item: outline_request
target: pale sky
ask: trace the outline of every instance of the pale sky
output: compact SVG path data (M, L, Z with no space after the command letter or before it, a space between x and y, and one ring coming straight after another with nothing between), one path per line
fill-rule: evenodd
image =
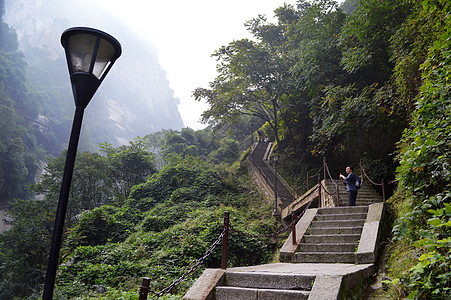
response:
M198 87L208 88L208 84L216 77L216 61L210 56L214 51L234 40L251 37L244 28L244 23L261 14L265 14L269 20L273 20L274 10L285 3L294 5L297 0L190 0L95 0L114 15L154 44L157 48L160 65L167 73L167 77L176 97L180 99L179 111L186 127L199 130L205 126L199 123L201 113L208 108L206 104L195 101L191 93Z

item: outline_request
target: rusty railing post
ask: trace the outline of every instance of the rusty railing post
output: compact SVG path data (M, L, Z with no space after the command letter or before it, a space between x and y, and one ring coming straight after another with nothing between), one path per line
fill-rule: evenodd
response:
M307 170L307 192L309 189L309 185L310 187L309 180L309 173Z
M321 177L319 173L318 175L318 198L319 196L318 204L318 208L321 208Z
M146 277L144 277L142 281L142 284L139 290L139 300L146 300L147 298L148 293L150 288L150 278Z
M383 201L384 203L386 201L385 190L384 178L382 181L382 187Z
M222 246L222 250L221 269L225 270L227 267L227 247L228 243L229 227L229 213L230 212L226 211L224 213L224 228L225 232L223 238Z
M296 243L296 231L295 216L294 212L291 213L292 217L292 244L295 245Z
M324 175L323 179L326 180L326 159L327 158L323 157L323 170L324 168L323 172L324 170Z

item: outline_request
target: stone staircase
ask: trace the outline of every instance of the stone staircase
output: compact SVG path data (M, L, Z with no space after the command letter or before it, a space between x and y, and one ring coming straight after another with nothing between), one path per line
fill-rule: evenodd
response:
M257 143L251 155L252 162L262 174L266 179L268 184L274 192L275 175L274 170L268 166L268 164L265 160L265 155L268 150L268 144L262 143ZM279 177L277 189L277 194L281 204L279 208L283 209L287 206L292 202L293 198L292 194L286 186L282 183Z
M292 262L311 263L355 263L355 254L357 250L365 221L367 216L368 206L356 206L354 207L322 208L318 209L316 216L312 221L306 233L301 239L294 256L290 261Z
M189 290L183 299L190 300L219 300L244 299L259 300L263 299L282 300L297 299L320 300L337 300L351 294L353 299L363 299L365 292L364 282L375 272L374 264L376 260L380 225L383 217L384 205L380 196L369 184L364 183L358 193L356 206L348 207L347 192L340 180L333 180L338 184L340 199L339 207L308 208L296 225L296 237L291 233L280 251L279 263L227 269L206 269L202 275ZM254 150L255 162L262 161L263 145ZM336 192L336 186L332 180L325 180L324 184L330 193ZM322 195L335 201L324 201L324 203L336 203L336 195ZM262 163L261 170L266 169Z

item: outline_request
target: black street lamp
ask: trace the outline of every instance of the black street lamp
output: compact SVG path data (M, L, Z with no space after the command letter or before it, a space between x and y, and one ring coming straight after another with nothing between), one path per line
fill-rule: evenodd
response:
M254 127L253 126L254 124L252 120L251 123L251 134L252 140L251 147L254 143L254 136L253 129Z
M84 111L98 88L116 60L121 54L121 45L115 38L104 32L95 29L82 27L76 27L65 30L61 37L61 43L65 50L75 103L76 107L68 149L55 220L52 241L45 280L43 296L42 299L47 300L52 300L62 238L65 218L73 171L81 128Z
M279 159L278 155L274 155L273 158L273 159L275 163L275 177L274 194L274 199L275 197L274 204L274 213L277 213L278 209L277 208L277 186L278 178L277 167L278 159Z

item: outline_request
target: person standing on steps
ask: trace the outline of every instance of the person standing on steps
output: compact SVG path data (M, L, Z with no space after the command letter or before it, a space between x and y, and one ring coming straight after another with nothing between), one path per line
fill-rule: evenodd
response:
M340 175L339 176L341 180L346 186L347 191L348 195L348 202L349 206L355 206L356 204L357 190L355 186L355 183L357 179L357 177L353 172L353 167L351 166L347 166L346 168L346 172L347 176L345 176L340 173Z

